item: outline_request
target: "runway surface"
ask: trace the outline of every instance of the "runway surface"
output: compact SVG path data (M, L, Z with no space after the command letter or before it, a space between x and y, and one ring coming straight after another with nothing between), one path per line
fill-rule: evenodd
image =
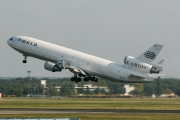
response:
M76 113L83 114L81 113L87 114L85 113L98 114L180 114L180 110L122 110L106 109L36 109L32 108L34 109L18 108L11 108L13 109L7 108L0 108L0 114L50 114L67 113Z

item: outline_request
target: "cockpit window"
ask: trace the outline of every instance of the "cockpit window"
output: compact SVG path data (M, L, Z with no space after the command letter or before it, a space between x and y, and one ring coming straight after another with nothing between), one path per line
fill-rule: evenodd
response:
M14 38L10 38L11 42L13 39Z

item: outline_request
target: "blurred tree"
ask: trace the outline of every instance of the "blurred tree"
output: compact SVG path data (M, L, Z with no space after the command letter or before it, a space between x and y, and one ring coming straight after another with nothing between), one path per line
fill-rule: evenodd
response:
M30 82L30 87L33 88L32 91L32 93L38 95L43 94L44 88L41 86L40 79L33 78L30 80L32 81L28 81L28 78L16 78L14 79L0 79L0 88L2 91L4 96L5 95L14 95L18 96L27 95L28 93L29 87L29 82ZM143 85L137 84L129 84L136 86L136 89L133 94L143 94L147 96L151 96L153 94L159 95L163 93L170 93L170 91L180 96L180 80L178 79L173 79L171 78L165 79L157 78L159 79L155 79L152 83L144 83ZM47 82L47 87L50 87L61 86L61 90L60 94L68 96L73 94L75 93L74 86L75 83L71 82L70 79L66 78L58 79L50 79L48 78L46 84ZM100 80L96 83L91 81L87 82L82 81L77 84L79 86L84 86L85 82L87 84L92 84L98 86L108 86L108 87L110 91L108 94L124 94L125 90L124 89L124 83L116 82L108 81L110 80L98 79ZM91 94L89 88L85 88L84 91L85 94ZM78 89L78 93L81 94L83 94L83 89ZM100 90L100 93L103 94L103 92L106 93L104 90ZM46 91L49 92L49 90ZM97 89L96 92L98 91Z
M117 85L117 82L112 82L108 84L108 89L110 90L109 93L112 94L124 94L125 93L124 84L122 83L118 83Z
M95 94L100 94L100 90L98 86L93 92Z
M69 96L74 94L74 84L71 82L67 82L67 81L62 84L64 85L61 85L61 88L60 95L65 96Z
M145 83L144 86L144 91L143 92L145 96L152 96L154 93L154 87L153 83Z
M58 96L59 94L57 90L54 86L50 86L49 89L49 95L52 96Z
M156 82L155 94L158 96L162 94L163 93L162 82L160 77L159 77L155 80Z
M91 94L91 92L88 86L87 87L84 92L84 94Z
M10 89L9 92L10 95L16 95L18 97L22 96L22 91L23 91L22 87L18 84L13 85Z
M104 90L106 89L101 89L100 92L102 94L106 94L108 93Z

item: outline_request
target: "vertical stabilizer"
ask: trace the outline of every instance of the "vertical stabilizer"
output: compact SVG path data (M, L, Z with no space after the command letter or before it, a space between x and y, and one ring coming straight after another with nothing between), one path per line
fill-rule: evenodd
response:
M155 44L147 50L142 54L135 59L137 59L143 62L148 63L152 63L158 55L161 50L163 46L164 45L157 44Z

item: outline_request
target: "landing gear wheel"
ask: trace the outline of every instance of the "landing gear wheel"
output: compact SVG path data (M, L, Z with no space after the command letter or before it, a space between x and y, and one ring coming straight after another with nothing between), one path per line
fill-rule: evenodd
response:
M26 63L27 63L27 60L26 60L28 56L26 55L22 55L24 56L24 60L21 62Z
M85 82L89 81L89 80L86 76L84 79Z
M75 78L75 81L76 83L81 82L81 78Z
M78 78L78 82L81 82L81 78Z
M23 63L27 63L27 61L25 60L22 61Z
M73 83L75 81L74 77L72 77L71 80Z

